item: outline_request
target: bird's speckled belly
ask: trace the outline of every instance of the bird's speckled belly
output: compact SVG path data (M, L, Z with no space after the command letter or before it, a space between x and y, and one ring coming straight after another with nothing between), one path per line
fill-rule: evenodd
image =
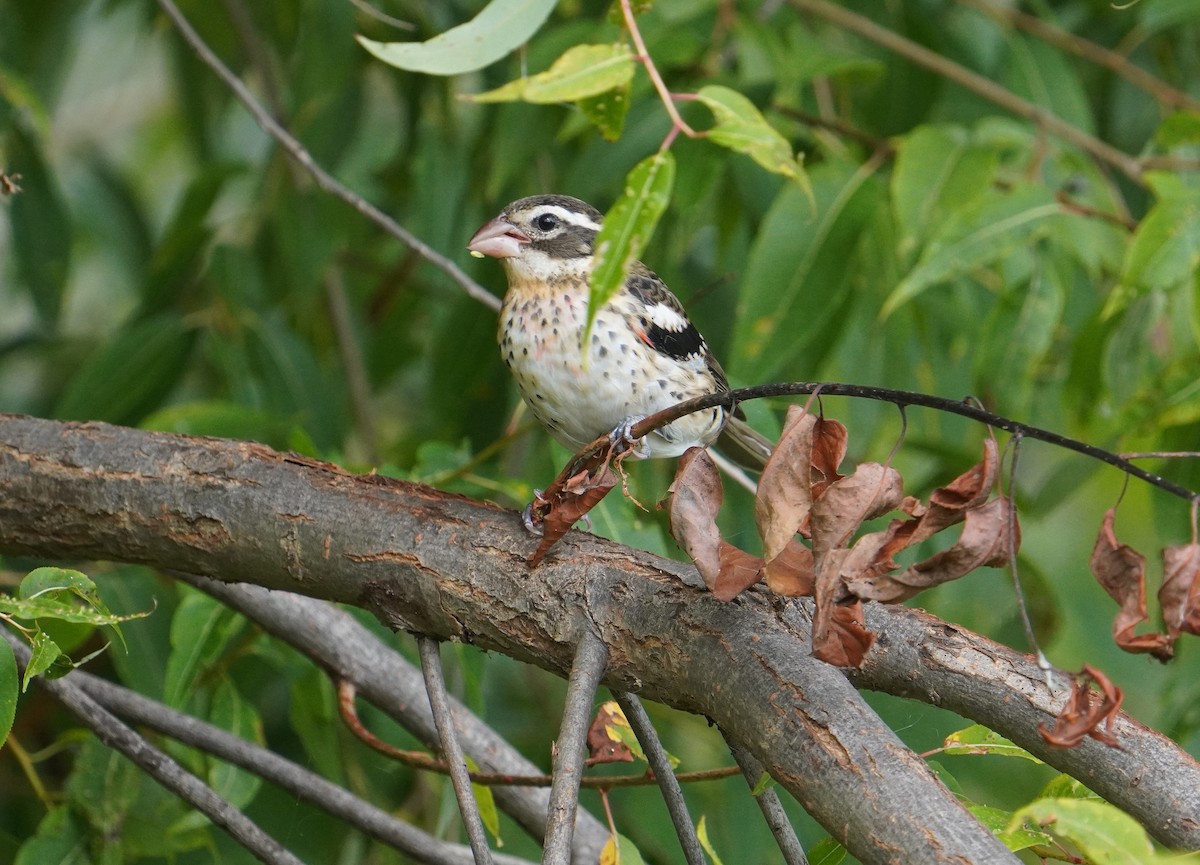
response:
M574 450L611 431L629 419L645 416L711 389L711 383L694 370L660 354L638 339L625 316L610 306L598 312L589 340L586 359L579 345L586 319L586 298L567 292L546 293L506 302L501 314L500 349L530 410L560 443ZM641 449L646 456L675 457L692 445L710 443L720 431L724 414L720 410L693 414L644 439Z

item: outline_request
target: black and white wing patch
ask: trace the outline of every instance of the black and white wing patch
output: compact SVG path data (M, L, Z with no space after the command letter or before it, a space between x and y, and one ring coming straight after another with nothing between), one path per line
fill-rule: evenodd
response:
M639 301L639 317L643 328L638 336L652 348L677 361L706 369L712 373L719 388L724 389L728 386L723 372L712 355L703 337L687 316L680 302L655 273L637 268L628 278L627 286L631 294Z

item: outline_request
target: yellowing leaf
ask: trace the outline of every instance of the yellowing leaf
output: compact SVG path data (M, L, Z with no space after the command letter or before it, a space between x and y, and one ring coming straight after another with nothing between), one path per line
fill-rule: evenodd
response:
M944 739L944 754L970 755L989 754L1024 758L1040 764L1042 761L1023 749L983 725L976 724L950 734Z
M1115 807L1103 801L1074 799L1039 799L1015 812L1009 827L1010 831L1029 821L1046 827L1056 835L1068 840L1080 850L1089 862L1099 865L1144 865L1167 861L1166 857L1157 856L1145 831L1135 820Z
M483 103L521 101L540 104L575 101L599 95L608 91L626 88L633 78L634 64L631 50L623 43L580 45L570 48L546 71L510 82L496 89L468 97L473 101Z
M556 4L556 0L493 0L475 18L423 42L404 42L382 43L358 37L360 44L380 60L401 69L435 75L456 75L486 67L528 41L545 21Z
M723 865L722 861L716 852L708 837L705 816L701 816L696 827L697 838L704 851L712 861L713 865Z

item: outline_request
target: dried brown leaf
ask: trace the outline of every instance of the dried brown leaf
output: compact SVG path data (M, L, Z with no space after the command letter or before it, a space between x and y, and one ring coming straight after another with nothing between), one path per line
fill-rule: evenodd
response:
M814 500L811 515L811 528L814 554L819 560L824 551L844 547L862 523L896 508L903 501L902 480L895 468L877 463L861 463L853 474L841 478L829 485L822 496Z
M761 579L763 567L762 559L744 551L722 539L719 546L719 570L715 582L711 587L712 594L719 600L726 602L731 600L745 589L756 583Z
M779 555L767 562L764 568L764 579L770 591L783 596L794 597L812 595L815 578L813 552L800 542L793 538Z
M793 540L796 533L807 520L812 501L813 432L818 420L801 407L793 405L789 409L783 432L760 476L755 504L756 525L763 542L764 559L773 559Z
M1082 672L1075 677L1066 705L1056 718L1053 729L1049 730L1043 725L1039 725L1039 732L1047 743L1054 746L1072 748L1080 744L1087 735L1111 747L1121 747L1112 730L1113 723L1123 700L1123 694L1104 674L1088 665L1084 665ZM1092 683L1097 684L1101 691L1099 701L1093 700Z
M1163 549L1164 581L1158 593L1158 597L1168 637L1172 641L1184 632L1200 636L1200 544L1192 543L1184 545L1172 546Z
M605 461L595 468L584 469L546 490L538 500L538 511L541 516L542 540L528 562L529 567L536 567L548 552L567 531L605 497L618 481L618 476Z
M813 655L820 660L835 666L847 668L858 668L876 637L865 625L861 601L852 604L834 606L828 619L819 632L814 626L813 639Z
M1162 660L1168 660L1172 654L1172 640L1160 633L1136 634L1135 627L1147 619L1145 580L1145 557L1131 547L1118 541L1114 534L1115 507L1106 511L1090 560L1090 567L1097 581L1120 606L1112 626L1114 641L1123 650L1135 653L1150 653Z
M588 731L586 740L589 753L588 765L616 762L634 762L635 758L629 747L621 741L614 727L620 726L628 729L630 725L616 701L608 701L601 705Z
M995 483L998 470L998 451L996 441L991 437L984 439L983 456L980 462L971 467L948 485L934 491L930 497L931 505L952 510L966 511L980 506L987 500Z
M875 542L875 536L863 536L855 545L855 552L861 546L878 546L876 557L862 562L860 566L852 568L849 561L842 572L848 591L861 598L890 603L903 601L930 587L959 578L980 567L1000 567L1008 563L1011 501L1005 497L998 497L965 513L964 527L958 541L949 548L895 574L887 573L891 558L879 558L890 549L890 536L901 521L894 521L885 532L875 533L882 542Z
M822 414L816 420L812 434L811 464L812 468L812 499L820 498L829 486L844 477L836 471L845 458L848 442L848 431L844 424L835 420L827 419Z
M720 545L722 541L715 519L723 499L723 489L717 467L705 449L696 447L690 449L680 458L673 483L669 486L668 511L671 534L695 564L710 591L715 589L721 569Z

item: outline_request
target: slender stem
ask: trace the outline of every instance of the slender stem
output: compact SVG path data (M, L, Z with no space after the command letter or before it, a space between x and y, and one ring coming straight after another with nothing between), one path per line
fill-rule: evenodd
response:
M1062 435L987 411L969 402L957 401L922 393L875 387L834 383L808 382L789 382L749 387L694 398L647 417L633 426L630 432L633 438L639 438L688 414L719 405L728 406L754 399L819 393L824 396L848 396L930 408L966 417L1022 437L1042 441L1096 459L1182 499L1193 501L1200 499L1200 494L1136 466L1117 454Z
M571 865L571 844L578 805L579 782L584 764L584 750L594 696L607 666L609 650L593 632L585 631L578 644L569 679L563 717L553 759L554 782L551 789L542 865Z
M810 865L807 857L774 787L769 787L755 797L757 803L783 857L785 865ZM749 751L726 736L726 741L735 760L741 769L749 788L754 791L765 771L762 765Z
M988 0L956 0L961 4L971 7L999 21L1011 24L1052 45L1110 70L1151 95L1161 102L1174 108L1182 108L1195 112L1200 111L1200 101L1175 88L1133 63L1124 55L1059 28L1037 17L1013 8L1001 6Z
M172 0L157 0L160 7L173 23L183 38L205 64L210 67L242 103L262 129L279 143L316 181L320 188L340 199L406 245L457 283L471 297L495 310L500 310L500 300L472 279L452 261L435 250L374 206L342 184L320 166L302 144L283 127L258 101L246 85L228 69L197 33Z
M632 693L614 690L613 695L634 732L659 785L662 796L675 828L686 862L690 865L706 865L706 859L682 793L682 789L672 767L667 753L658 737L653 725L640 700Z
M878 44L914 63L924 67L1018 115L1031 121L1090 154L1095 158L1118 169L1139 185L1144 185L1142 165L1138 159L1065 122L1042 107L1019 96L989 79L855 13L825 0L790 0L798 8L819 16L841 27Z
M441 665L438 641L428 636L417 636L420 659L431 708L440 738L443 751L475 861L477 865L492 865L493 860L486 832L472 788L463 752L456 733Z
M683 120L674 104L673 98L656 67L643 39L632 8L631 0L621 0L621 8L625 24L634 43L638 60L643 64L664 107L672 121L673 127L660 150L669 147L678 131L689 137L696 137L697 133Z

